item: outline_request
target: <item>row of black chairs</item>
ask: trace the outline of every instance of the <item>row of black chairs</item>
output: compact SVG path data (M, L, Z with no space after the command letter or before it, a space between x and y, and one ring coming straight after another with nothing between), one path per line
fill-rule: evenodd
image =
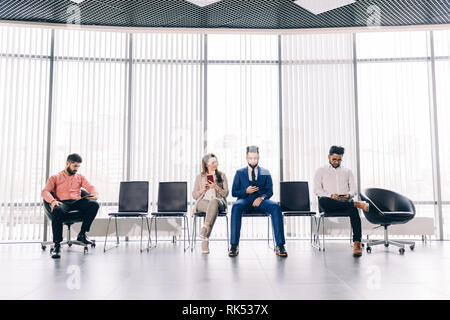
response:
M157 212L151 212L150 223L148 217L149 195L149 181L127 181L120 184L118 212L109 213L109 218L105 238L104 251L106 251L107 238L111 220L114 219L116 235L116 247L119 243L118 218L136 218L141 219L140 251L148 250L152 247L151 230L154 221L156 247L158 242L157 233L157 220L161 218L183 218L183 235L184 252L190 247L193 251L196 241L197 219L205 218L206 212L195 212L192 227L192 244L191 244L189 231L187 191L187 182L159 182ZM400 224L405 223L413 218L415 214L415 208L412 201L403 196L388 190L373 188L364 190L361 198L370 203L370 211L364 214L369 222L385 227L385 240L367 242L367 251L370 252L372 245L384 244L386 246L392 244L400 247L400 253L404 253L404 246L398 241L390 241L387 236L387 227L392 224ZM280 205L284 219L291 217L310 217L311 243L320 250L325 250L325 240L324 236L325 218L341 216L337 212L327 212L319 208L319 219L317 224L316 212L311 211L309 189L308 182L302 181L280 182ZM242 217L262 217L267 218L267 242L270 247L270 213L246 212ZM147 227L148 235L147 247L143 250L143 241L144 219ZM78 220L74 219L63 223L68 226L69 234L68 246L78 243L70 240L70 226ZM225 217L227 228L227 242L229 246L229 232L227 211L219 212L219 217ZM45 211L49 217L49 205L44 202ZM322 244L320 244L319 233L322 224ZM412 249L414 248L413 243L408 242ZM47 243L42 244L44 250ZM85 253L88 247L84 245Z

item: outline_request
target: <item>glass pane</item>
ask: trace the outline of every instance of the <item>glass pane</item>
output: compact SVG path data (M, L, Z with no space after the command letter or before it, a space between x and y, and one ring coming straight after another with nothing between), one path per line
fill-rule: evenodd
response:
M277 35L266 35L230 34L210 34L208 37L208 60L237 60L241 61L246 60L278 60L278 44Z
M427 31L403 31L401 32L377 32L357 33L357 55L358 59L390 58L425 57L428 55L427 50Z

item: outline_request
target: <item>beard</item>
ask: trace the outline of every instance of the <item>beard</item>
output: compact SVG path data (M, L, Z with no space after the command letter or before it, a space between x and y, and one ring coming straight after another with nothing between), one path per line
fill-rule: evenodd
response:
M340 166L340 164L339 164L336 166L333 165L331 161L329 161L330 165L331 165L335 168L339 168Z
M252 169L256 168L258 165L258 161L255 165L251 165L249 162L248 164Z
M77 173L77 170L71 170L71 168L69 167L67 167L67 173L68 171L69 175L73 175Z

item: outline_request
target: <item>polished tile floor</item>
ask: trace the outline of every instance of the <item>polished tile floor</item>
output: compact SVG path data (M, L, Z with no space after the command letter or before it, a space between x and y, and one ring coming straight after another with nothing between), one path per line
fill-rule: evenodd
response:
M364 253L360 259L352 257L350 243L342 240L328 241L326 252L321 252L311 247L308 241L290 240L287 245L289 257L285 259L277 257L264 241L241 241L239 257L229 258L226 253L227 247L224 241L212 241L210 255L202 255L199 244L193 252L183 252L183 243L159 242L158 247L141 254L137 242L122 243L119 247L103 253L103 245L99 245L84 256L80 247L63 250L61 260L51 260L48 251L41 251L39 244L0 244L0 299L173 299L177 300L216 299L234 300L239 299L289 299L450 299L450 242L417 242L415 251L400 255L395 248L374 247L371 254Z

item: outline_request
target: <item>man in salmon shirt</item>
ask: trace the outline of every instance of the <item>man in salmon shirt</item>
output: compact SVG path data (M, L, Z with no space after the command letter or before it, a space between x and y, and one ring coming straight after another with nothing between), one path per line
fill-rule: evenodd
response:
M86 244L93 244L86 235L89 230L92 223L96 216L99 209L99 205L97 201L98 194L94 186L90 184L84 176L77 173L83 159L77 154L72 154L68 156L65 169L57 174L50 177L46 185L41 194L45 201L50 204L53 236L53 241L55 245L53 258L59 258L60 248L60 242L62 241L63 229L63 221L75 217L68 212L72 210L80 210L83 219L80 232L76 239ZM90 196L81 200L81 188L87 189Z

